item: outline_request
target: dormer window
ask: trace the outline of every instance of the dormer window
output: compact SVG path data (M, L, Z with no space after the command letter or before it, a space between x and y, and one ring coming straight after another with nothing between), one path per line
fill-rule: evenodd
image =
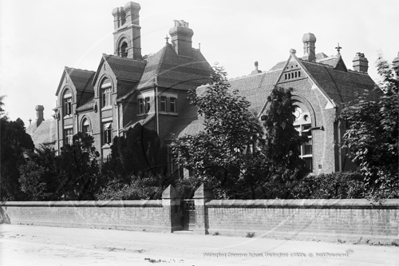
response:
M69 90L65 92L63 98L63 108L64 116L71 115L72 113L72 95L70 91L71 90Z

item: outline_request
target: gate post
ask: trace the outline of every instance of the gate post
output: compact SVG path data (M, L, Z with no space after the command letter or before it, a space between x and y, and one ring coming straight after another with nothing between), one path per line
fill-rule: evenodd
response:
M172 185L169 185L164 191L162 194L162 204L164 215L164 227L166 232L172 232L177 230L181 230L180 219L180 201L179 196L176 191Z
M196 224L194 229L194 233L197 234L207 234L208 232L209 225L208 224L208 218L207 209L205 205L206 203L212 199L212 191L204 187L203 183L195 192L193 198L195 202L196 218Z

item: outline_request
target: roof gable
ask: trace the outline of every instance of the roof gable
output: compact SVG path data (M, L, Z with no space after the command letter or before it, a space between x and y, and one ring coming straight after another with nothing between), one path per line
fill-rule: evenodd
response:
M64 83L65 83L65 77L67 76L68 79L69 75L67 73L66 68L68 67L65 67L62 74L59 84L57 88L55 96L56 94L57 98L62 88Z

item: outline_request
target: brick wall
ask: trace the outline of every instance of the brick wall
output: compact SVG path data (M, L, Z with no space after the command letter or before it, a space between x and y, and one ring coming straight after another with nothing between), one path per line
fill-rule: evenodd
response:
M48 226L73 227L81 227L130 230L149 231L170 231L170 227L167 222L167 213L165 213L161 200L136 200L134 201L82 201L38 202L7 202L2 205L3 219L4 215L10 224L16 224L41 225Z
M288 239L320 240L335 241L368 242L386 242L399 241L399 200L388 200L381 205L372 205L368 200L358 199L350 200L212 200L206 204L206 222L209 234L245 236L252 233L257 237L268 237Z
M381 204L373 204L367 200L361 199L339 200L210 200L211 194L202 186L195 192L196 224L193 230L195 234L215 234L247 237L248 236L286 239L317 240L339 242L368 243L399 243L399 199L386 200ZM162 200L110 201L85 201L75 202L71 201L55 202L7 202L0 205L0 223L23 224L68 227L81 227L132 230L172 232L182 230L181 221L180 199L173 187L169 186L164 192Z

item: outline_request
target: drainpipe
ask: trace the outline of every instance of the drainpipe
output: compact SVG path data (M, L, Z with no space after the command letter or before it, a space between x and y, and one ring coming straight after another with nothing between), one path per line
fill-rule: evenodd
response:
M154 84L155 88L155 95L154 99L155 105L156 123L156 131L158 135L159 138L159 116L158 107L159 109L158 104L158 88L157 77L157 73L155 76L155 80Z

